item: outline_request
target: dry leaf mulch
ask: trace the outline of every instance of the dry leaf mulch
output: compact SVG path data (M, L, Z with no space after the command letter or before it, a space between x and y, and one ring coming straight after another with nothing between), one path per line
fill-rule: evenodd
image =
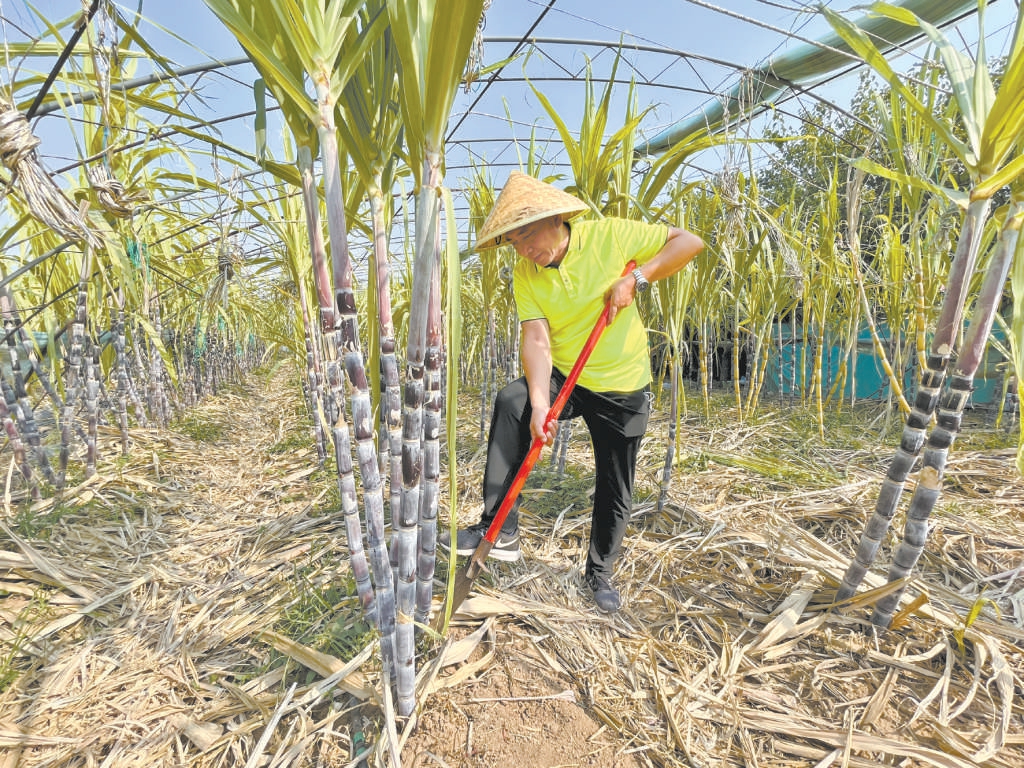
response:
M792 457L764 460L764 437L788 428L783 421L709 428L696 419L684 420L684 442L691 453L677 468L665 507L655 505L665 428L655 422L644 450L635 514L618 576L626 608L613 618L596 613L580 580L588 523L586 438L573 438L568 479L540 470L524 496L523 561L492 568L445 641L423 640L420 679L421 718L394 723L372 641L343 658L288 637L289 617L347 577L342 523L332 514L333 481L306 446L281 450L302 430L298 396L281 373L248 392L223 393L197 409L194 419L223 426L217 437L195 441L180 430L134 430L131 455L120 458L116 433L103 435L104 461L96 478L31 511L44 536L8 501L0 520L0 766L340 766L353 764L355 724L366 725L368 758L375 765L497 765L498 746L480 742L489 717L500 719L514 702L481 697L478 687L499 669L531 669L552 683L555 694L512 697L523 722L548 717L535 739L569 741L545 713L566 712L562 689L597 722L592 748L564 765L767 766L1018 766L1024 764L1024 491L1010 450L954 450L928 545L892 630L872 630L871 605L885 590L885 552L852 604L837 611L830 603L876 493L889 448L827 453L805 461L836 482L798 487L771 466L796 464ZM459 519L474 520L481 455L469 450L460 459ZM466 723L427 714L467 708L475 700L477 752L466 751ZM352 615L354 596L323 607L324 621ZM525 741L515 764L529 768L541 750Z

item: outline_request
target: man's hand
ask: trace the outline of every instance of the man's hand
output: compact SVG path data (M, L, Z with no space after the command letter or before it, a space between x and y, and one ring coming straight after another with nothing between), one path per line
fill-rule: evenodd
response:
M608 321L611 324L620 310L626 308L634 301L635 295L635 278L630 274L627 275L615 281L605 294L604 298L609 308Z
M676 273L692 260L704 247L703 241L696 235L684 229L669 226L667 241L654 257L644 264L643 273L649 283L653 283ZM636 281L630 274L616 280L605 294L605 299L609 305L609 324L613 320L619 311L629 306L634 301Z
M530 427L531 435L534 440L541 438L545 445L551 445L557 432L558 426L557 420L553 420L546 431L544 427L550 409L546 407L542 408L532 408Z

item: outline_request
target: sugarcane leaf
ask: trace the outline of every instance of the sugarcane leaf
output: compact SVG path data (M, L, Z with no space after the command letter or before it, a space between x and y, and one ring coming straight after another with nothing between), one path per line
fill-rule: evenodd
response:
M994 97L994 93L981 48L977 62L960 52L940 30L908 10L883 2L876 2L870 7L873 13L920 28L932 42L942 61L954 98L958 104L969 139L969 143L977 157L979 153L984 118Z
M930 108L923 104L914 92L906 84L900 75L894 71L886 59L865 32L836 12L822 5L821 11L836 32L850 47L861 58L884 79L894 91L898 92L905 102L927 122L936 134L964 163L973 168L975 157L970 148L953 133L949 125L935 116Z
M306 92L301 62L289 36L302 34L302 30L280 25L278 20L276 3L247 3L242 0L203 0L206 4L236 38L249 56L280 104L290 103L303 110L310 120L316 120L317 112L315 103ZM240 6L246 6L249 12L248 17L242 13Z
M1019 155L972 189L971 196L975 199L981 199L990 197L1004 187L1016 181L1024 171L1024 155Z
M852 166L901 184L925 190L944 197L962 208L966 209L971 196L968 192L941 186L919 176L906 174L884 166L875 161L865 157L846 159Z
M994 171L1015 146L1019 146L1024 130L1024 99L1020 98L1024 90L1024 14L1018 14L1013 41L999 89L985 122L981 149L979 155L979 165L983 170Z
M422 182L423 163L428 153L440 153L443 148L443 134L483 9L483 0L449 0L443 3L428 3L417 0L387 0L390 27L402 65L400 94L411 164L417 188Z

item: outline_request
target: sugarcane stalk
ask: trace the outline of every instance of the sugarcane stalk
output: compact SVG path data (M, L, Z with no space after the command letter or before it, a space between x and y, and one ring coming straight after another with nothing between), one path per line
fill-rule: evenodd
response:
M492 398L490 393L497 390L497 384L496 380L498 363L495 330L494 312L485 294L486 311L484 343L481 356L483 363L482 379L480 397L479 439L482 443L486 438L486 432L490 417L489 408Z
M797 314L794 308L790 318L790 331L791 329L790 343L792 350L791 382L789 402L792 403L797 390L798 380L802 388L802 381L798 377L798 331Z
M709 324L706 317L701 317L700 330L701 335L698 345L698 356L699 376L705 411L705 416L710 417L710 386L709 361L714 345Z
M440 283L440 261L436 260L431 276L428 309L427 346L424 361L424 396L422 448L423 468L419 509L416 566L417 585L415 618L418 623L425 624L429 619L436 559L437 514L440 471L440 445L439 440L443 399L442 380L444 353L442 346L442 317ZM435 252L440 253L439 231L435 229L438 238L435 242Z
M165 427L172 417L171 403L164 384L165 369L158 342L153 341L150 346L150 371L149 388L151 410L156 416L158 422ZM160 299L158 295L154 297L151 307L156 340L162 340L163 336L162 316Z
M97 437L99 402L99 383L96 373L98 366L98 346L90 343L90 347L83 357L83 378L85 382L85 395L84 400L87 424L85 479L92 477L96 473L97 453Z
M552 450L552 460L556 474L560 477L564 476L566 471L568 448L573 432L572 421L567 421L560 425L555 438L555 443Z
M302 196L313 267L313 277L319 308L320 325L328 350L326 365L327 386L322 388L324 418L331 428L342 514L345 522L346 544L360 602L367 617L374 621L383 638L389 635L390 625L377 606L376 593L370 579L370 569L363 546L363 537L352 461L350 432L344 417L343 373L338 358L335 309L331 296L330 274L327 264L327 254L319 217L319 202L310 145L302 143L297 150L297 166L300 172ZM332 132L328 137L326 127L318 132L327 138L328 147L333 146L333 154L326 150L324 163L325 189L339 195L340 181L325 181L328 174L340 177L336 142ZM328 217L328 228L338 228L339 222ZM382 657L390 646L387 640L382 638Z
M935 337L921 374L912 410L906 418L900 444L890 464L882 484L873 514L867 522L858 544L855 556L848 567L836 595L836 601L843 601L853 596L875 558L897 508L906 480L925 442L926 432L939 400L967 289L967 276L973 271L981 241L981 232L989 206L989 200L981 199L970 202L951 269L948 287Z
M82 356L82 341L87 320L87 282L91 270L92 256L92 249L86 245L83 254L77 291L75 319L72 324L69 351L65 367L65 400L61 418L61 440L57 487L62 488L65 482L67 465L70 457L72 433L74 429L74 417L80 392L80 382L79 373Z
M136 323L134 327L133 336L132 352L134 368L141 382L148 392L148 370L145 364L143 354L146 350L147 340L140 325ZM151 414L148 407L148 402L143 400L138 390L134 386L130 377L130 394L136 406L137 413L142 415L142 422L145 427Z
M768 346L763 339L771 339L770 323L766 325L764 333L757 335L754 358L757 364L752 370L747 408L748 412L752 412L757 408L766 378L766 374L769 361L769 355L765 354L765 348Z
M366 519L367 540L371 550L371 563L375 601L368 614L376 623L381 636L380 645L386 685L389 681L394 656L393 645L395 613L392 573L384 536L383 492L376 452L373 410L360 340L357 309L352 280L352 270L348 247L344 197L333 104L330 100L328 83L319 82L317 89L321 108L318 129L321 149L328 230L330 241L334 282L336 319L346 373L352 388L350 402ZM339 407L337 426L344 422L344 409ZM350 537L357 533L348 527Z
M402 501L399 515L394 519L397 573L395 582L397 611L396 641L397 693L399 713L407 717L415 709L415 641L414 620L416 600L417 553L418 528L423 468L423 409L425 386L425 362L428 339L429 306L433 271L440 258L437 249L440 207L437 192L440 181L440 155L429 151L424 161L423 181L416 195L415 251L408 331L407 370L403 408L402 481Z
M953 368L949 389L942 397L938 408L936 425L929 434L924 450L922 469L906 516L903 537L893 557L888 576L888 582L898 581L910 574L922 554L928 531L928 520L942 489L942 481L948 454L959 432L964 409L973 389L973 380L982 359L1012 262L1024 213L1024 201L1015 201L1002 229L991 260L987 268L961 351ZM876 626L889 627L905 586L885 595L876 603L871 622Z
M128 378L125 349L125 342L123 308L123 293L119 287L116 293L116 303L112 312L112 322L113 344L115 352L115 373L117 390L117 410L122 452L123 457L128 454L129 438L129 428L127 404L128 400Z
M663 469L657 507L659 513L663 511L667 501L671 480L675 454L679 420L679 410L678 393L681 381L681 368L678 349L672 355L669 391L670 405L666 454Z
M0 413L6 434L14 452L14 461L29 487L33 500L38 500L42 497L29 462L27 452L16 423L19 416L20 407L9 384L6 380L1 380L0 384L3 396L0 400Z
M392 520L396 517L401 503L402 445L401 383L396 352L397 344L392 309L390 285L390 263L383 196L381 189L382 176L378 170L375 175L370 197L370 205L374 236L374 245L372 253L372 272L375 276L379 332L381 379L382 388L380 404L381 420L388 439L380 441L379 452L387 455L390 493L389 497ZM379 470L383 472L385 463L379 460Z
M14 297L5 285L0 280L0 310L4 319L11 322L16 331L20 347L29 362L33 372L46 394L57 411L62 407L63 403L52 382L49 375L40 362L35 350L34 342L29 336L21 319ZM48 473L48 479L53 480ZM1 270L0 277L4 277Z
M732 348L731 353L731 367L734 397L738 421L742 422L744 418L744 402L740 382L740 353L741 347L740 338L742 334L741 300L738 295L733 308ZM744 292L737 291L740 296ZM735 283L739 283L738 278Z
M45 478L51 483L55 483L55 476L42 445L34 414L34 410L28 396L26 385L20 362L19 348L24 349L21 324L14 314L5 294L0 296L0 304L4 309L4 326L9 355L10 377L13 383L10 399L5 396L9 401L8 406L16 415L19 430L27 443L31 456L35 463L42 471ZM11 409L9 404L13 400L17 405L17 409Z
M820 439L824 440L824 424L823 401L822 393L824 372L823 368L824 354L824 339L825 335L824 318L818 317L818 332L815 344L813 362L812 385L811 389L814 399L818 422Z
M326 435L323 422L320 417L318 405L322 400L323 392L321 364L317 345L314 340L315 327L311 321L305 285L300 276L297 285L303 328L303 338L306 354L306 373L308 401L312 418L315 444L319 463L323 464L326 459Z
M334 332L335 324L333 304L331 297L330 275L327 265L327 254L319 219L319 200L314 172L311 148L306 144L300 144L297 149L297 165L300 175L303 205L313 267L313 276L319 309L319 317L322 331L326 334Z

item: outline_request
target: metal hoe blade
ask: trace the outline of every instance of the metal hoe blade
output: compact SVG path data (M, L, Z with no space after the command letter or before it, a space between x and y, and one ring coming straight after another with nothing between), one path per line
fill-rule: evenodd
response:
M484 537L466 565L456 571L450 611L453 616L468 595L476 578L481 572L486 571L485 561L494 545ZM440 632L444 625L448 611L443 604L441 608L431 625L432 630Z

